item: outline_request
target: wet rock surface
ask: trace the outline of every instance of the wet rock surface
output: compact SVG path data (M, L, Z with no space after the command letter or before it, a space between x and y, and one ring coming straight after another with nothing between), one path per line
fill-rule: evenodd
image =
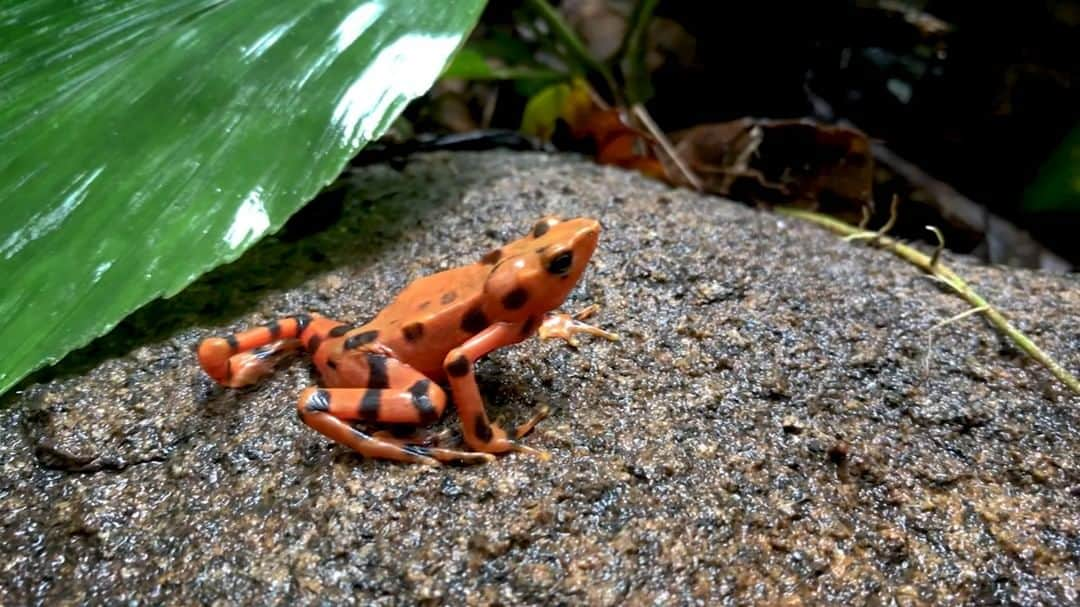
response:
M363 167L336 223L305 219L168 301L154 303L59 368L60 375L7 398L0 416L0 604L128 603L591 604L1076 604L1080 587L1080 401L984 323L973 317L932 331L935 324L964 310L965 304L887 253L842 241L819 228L570 159L498 152L417 157L399 168ZM622 334L619 343L585 338L579 350L535 339L493 354L477 367L489 411L512 424L548 403L554 412L525 442L553 454L549 463L514 453L485 466L429 468L361 459L303 426L295 414L296 397L314 378L304 358L294 359L258 387L237 391L219 389L199 371L192 353L200 338L308 309L344 319L365 320L415 277L467 261L521 233L546 212L599 217L606 228L592 266L567 304L568 311L600 303L597 324ZM1069 370L1080 370L1080 280L979 266L944 258ZM457 426L452 411L436 428Z

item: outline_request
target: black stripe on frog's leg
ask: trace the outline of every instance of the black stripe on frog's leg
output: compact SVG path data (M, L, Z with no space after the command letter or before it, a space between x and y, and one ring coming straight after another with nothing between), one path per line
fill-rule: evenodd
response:
M483 413L476 415L474 422L474 432L476 437L482 442L487 443L491 441L493 437L493 432L490 424Z
M387 366L387 356L373 353L368 353L366 359L369 374L366 386L371 389L378 390L389 388L389 378Z
M239 348L239 343L237 338L235 334L229 334L224 338L231 350L235 353Z
M280 337L282 330L280 324L277 320L273 320L268 322L263 325L270 333L271 339L276 340Z
M446 372L452 377L459 378L468 374L471 369L471 365L468 359L465 355L459 355L458 357L446 365Z
M336 338L340 337L344 335L354 327L348 324L341 324L331 329L327 334L330 338Z
M381 405L381 396L382 390L378 389L368 388L364 393L359 404L358 415L361 420L374 420L378 417Z
M535 224L531 233L534 238L538 238L542 236L548 232L551 227L551 223L547 219L539 221Z
M431 381L427 379L422 379L413 384L409 389L412 399L413 406L417 409L419 415L420 423L426 425L434 421L438 416L438 412L430 398L429 393L429 389L431 385Z
M328 392L324 389L320 389L311 396L307 401L304 407L306 412L328 412L330 408L330 397Z
M540 316L529 316L521 327L521 335L528 336L537 331L543 321Z
M378 330L370 330L355 334L347 338L344 344L345 349L355 349L373 342L378 336Z
M298 314L291 317L297 324L296 333L298 335L304 331L310 323L312 319L310 315L306 314Z

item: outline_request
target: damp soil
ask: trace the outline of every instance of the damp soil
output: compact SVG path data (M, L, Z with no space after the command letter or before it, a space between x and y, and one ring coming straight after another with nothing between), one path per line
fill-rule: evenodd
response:
M148 305L109 334L7 397L0 418L0 604L590 604L1076 604L1080 590L1080 401L976 316L934 330L966 305L906 264L879 250L848 243L817 227L567 157L490 152L422 155L397 164L356 168L348 194L316 203L288 228L173 298ZM553 413L525 442L551 453L550 462L515 453L483 466L431 468L363 459L306 428L294 414L297 395L316 379L304 358L291 359L259 386L239 391L218 388L199 370L192 353L201 338L308 310L347 320L365 321L413 278L463 263L522 233L545 213L596 216L605 228L593 263L565 306L568 311L599 303L596 323L621 335L619 342L585 338L579 348L534 339L489 355L476 369L490 413L509 426L548 404ZM1080 371L1080 279L984 266L947 254L943 258L1069 370ZM457 427L452 410L434 429Z

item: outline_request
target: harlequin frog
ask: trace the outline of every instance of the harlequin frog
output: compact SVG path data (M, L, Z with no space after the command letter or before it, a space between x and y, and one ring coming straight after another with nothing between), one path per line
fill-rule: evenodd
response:
M563 221L551 215L538 221L526 236L486 253L473 263L420 278L406 287L390 304L366 324L354 326L313 313L290 316L234 335L204 339L198 350L199 363L209 376L226 387L249 386L271 371L281 353L301 348L309 353L322 380L320 387L309 387L299 397L298 410L302 421L327 437L368 457L434 465L444 462L477 463L494 460L494 454L517 450L547 458L547 454L517 442L548 414L546 408L509 434L488 418L474 375L476 361L489 353L537 334L541 339L560 338L576 346L576 334L585 333L615 340L617 335L580 322L597 309L594 305L573 316L551 312L562 304L586 268L598 243L600 222L585 217ZM425 426L441 417L448 402L442 383L448 383L460 419L463 438L470 451L439 447L437 437L417 433L404 437L389 428Z

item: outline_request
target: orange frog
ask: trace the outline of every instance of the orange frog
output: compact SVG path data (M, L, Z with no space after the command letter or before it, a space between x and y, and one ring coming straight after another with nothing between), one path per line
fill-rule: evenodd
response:
M365 325L355 327L315 314L299 314L233 335L205 339L198 349L199 362L207 374L222 385L235 388L250 385L271 371L279 354L302 347L309 352L322 379L322 387L308 387L297 402L300 418L310 427L368 457L434 465L444 462L476 463L494 460L493 454L519 450L546 458L547 454L516 442L548 414L546 408L513 431L513 438L489 420L473 373L476 361L491 352L538 334L541 339L559 337L576 346L575 333L587 333L615 340L616 335L580 322L597 309L594 305L573 316L551 312L564 302L584 271L596 247L600 232L599 222L585 217L563 221L547 216L536 223L529 235L489 252L474 263L418 279L405 288L387 307ZM440 384L448 381L459 416L464 440L472 451L440 448L434 436L415 434L403 437L390 429L371 431L371 425L394 427L428 425L441 417L448 398Z

